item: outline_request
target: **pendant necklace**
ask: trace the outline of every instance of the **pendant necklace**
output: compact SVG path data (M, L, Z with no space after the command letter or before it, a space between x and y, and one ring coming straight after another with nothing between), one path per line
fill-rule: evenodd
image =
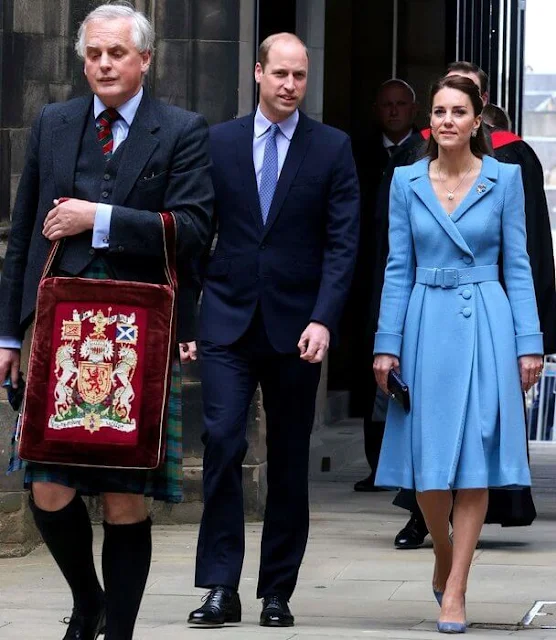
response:
M445 185L445 181L441 176L439 163L437 160L437 172L438 178L448 195L447 196L448 200L453 201L455 196L455 193L470 172L472 168L472 163L469 167L458 184L453 190L449 190Z

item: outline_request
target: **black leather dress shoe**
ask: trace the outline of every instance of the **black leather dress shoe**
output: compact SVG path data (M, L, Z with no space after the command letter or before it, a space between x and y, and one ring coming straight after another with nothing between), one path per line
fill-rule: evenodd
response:
M375 477L371 474L366 478L355 483L354 486L354 491L359 492L375 492L386 491L387 489L379 486L375 486Z
M416 515L412 513L410 518L406 525L400 531L397 535L394 543L396 548L401 549L414 549L419 547L423 544L424 540L428 534L428 529L421 515Z
M232 588L221 586L217 586L207 593L204 599L204 604L198 609L191 612L188 619L188 624L211 627L221 626L227 623L237 623L241 621L241 605L238 593Z
M100 635L105 633L106 616L104 606L97 615L89 616L85 616L78 613L74 610L71 617L67 621L68 625L68 629L62 640L96 640Z
M260 626L275 627L289 627L294 626L294 617L289 608L287 600L285 597L277 595L274 595L263 598L263 607L260 618Z

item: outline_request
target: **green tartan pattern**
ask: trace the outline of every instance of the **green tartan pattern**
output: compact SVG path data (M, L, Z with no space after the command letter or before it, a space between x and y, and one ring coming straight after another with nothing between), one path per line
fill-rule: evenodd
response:
M183 474L181 368L178 356L173 361L169 399L166 440L166 450L164 462L160 467L153 471L87 468L64 465L49 465L29 462L25 466L25 487L29 489L32 482L51 482L74 488L83 495L96 495L109 492L143 494L154 499L172 503L183 502ZM79 276L97 279L106 279L110 277L103 260L98 258Z

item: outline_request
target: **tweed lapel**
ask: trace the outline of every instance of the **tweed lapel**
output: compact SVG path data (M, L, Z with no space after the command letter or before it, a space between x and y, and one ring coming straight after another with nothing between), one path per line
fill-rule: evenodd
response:
M412 189L448 235L463 252L473 257L473 253L461 235L454 222L441 205L433 189L428 173L429 160L426 158L413 165L413 169L410 179L410 185Z
M51 132L51 143L53 162L54 179L57 197L72 197L74 192L74 176L80 145L85 127L92 107L92 96L87 96L71 102L61 114L61 124L53 128Z
M112 201L118 204L123 204L135 184L139 178L146 164L159 144L159 140L153 134L160 126L151 107L150 98L145 91L135 117L129 131L115 180Z
M239 167L239 172L242 178L244 191L247 199L250 210L257 228L262 232L263 228L263 224L254 165L253 160L253 139L254 113L249 116L242 119L240 123L240 129L237 141L237 151Z

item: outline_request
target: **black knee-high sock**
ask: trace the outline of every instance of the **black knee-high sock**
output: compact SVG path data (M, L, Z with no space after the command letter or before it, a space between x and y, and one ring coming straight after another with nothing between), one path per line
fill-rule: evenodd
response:
M104 595L98 580L94 564L92 550L93 535L89 516L85 505L80 496L76 495L74 499L65 507L58 511L50 512L40 509L31 498L29 502L34 519L44 541L67 581L72 592L75 610L83 615L91 615L97 613L104 600Z
M151 519L147 517L145 521L134 524L122 525L115 525L104 523L105 534L102 559L103 572L106 595L107 618L106 623L106 640L131 640L135 623L146 584L151 562L152 549L151 528Z

